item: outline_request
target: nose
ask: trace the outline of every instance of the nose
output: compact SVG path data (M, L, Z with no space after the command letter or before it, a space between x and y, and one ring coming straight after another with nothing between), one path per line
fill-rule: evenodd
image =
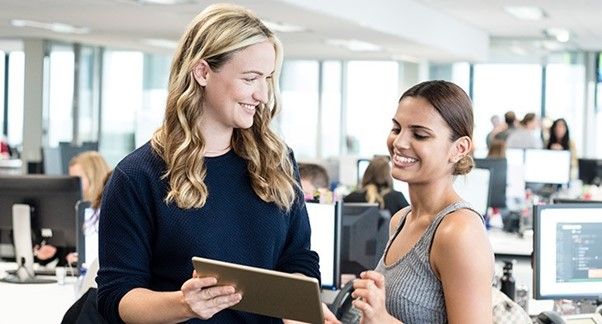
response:
M268 100L268 93L269 89L268 80L264 80L263 82L258 82L253 94L253 98L258 101L264 104L266 104Z
M393 146L398 149L405 149L409 148L409 136L411 135L409 131L407 130L400 130L399 135L398 133L393 143Z

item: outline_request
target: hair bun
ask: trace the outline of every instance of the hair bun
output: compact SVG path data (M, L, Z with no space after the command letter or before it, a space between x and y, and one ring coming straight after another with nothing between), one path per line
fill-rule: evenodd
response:
M464 175L470 172L474 166L474 162L473 158L469 155L467 155L462 157L459 161L455 163L454 168L453 175Z

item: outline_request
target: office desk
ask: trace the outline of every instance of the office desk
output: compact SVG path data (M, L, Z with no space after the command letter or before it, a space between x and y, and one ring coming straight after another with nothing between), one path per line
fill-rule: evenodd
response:
M499 229L490 229L487 233L495 255L503 255L523 257L530 257L533 250L533 244L532 231L530 235L527 231L525 237L519 237L517 233L511 233L505 232Z
M46 284L15 284L0 282L0 323L60 323L65 313L76 300L74 285L77 278L71 277L66 277L65 284L61 285L56 283ZM15 264L0 263L0 271L12 270L16 268Z

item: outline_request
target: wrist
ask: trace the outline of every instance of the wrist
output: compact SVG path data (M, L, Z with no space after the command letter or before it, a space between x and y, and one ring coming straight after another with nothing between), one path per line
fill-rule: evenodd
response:
M192 310L190 306L186 300L183 292L179 290L179 303L181 307L180 307L182 311L181 313L183 318L185 318L184 321L197 317L196 313Z

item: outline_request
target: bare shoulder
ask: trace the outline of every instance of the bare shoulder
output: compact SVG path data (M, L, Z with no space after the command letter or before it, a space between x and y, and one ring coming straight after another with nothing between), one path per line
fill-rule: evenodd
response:
M390 221L389 228L389 236L393 235L397 229L401 221L407 213L407 212L406 208L403 208L392 216Z
M480 217L472 211L467 209L459 209L446 216L441 223L436 231L431 251L431 254L435 262L441 264L448 263L458 263L465 259L466 262L474 262L475 256L480 256L480 262L490 263L493 259L493 255L485 227Z
M437 229L436 234L435 233L437 240L443 243L452 244L455 242L467 240L473 243L476 238L488 240L486 236L486 230L481 218L473 211L466 209L459 209L447 215L442 221Z
M436 232L432 245L430 263L435 274L441 281L444 293L449 323L491 323L491 285L494 273L494 259L484 225L479 216L472 211L465 209L461 209L451 213L444 218Z

